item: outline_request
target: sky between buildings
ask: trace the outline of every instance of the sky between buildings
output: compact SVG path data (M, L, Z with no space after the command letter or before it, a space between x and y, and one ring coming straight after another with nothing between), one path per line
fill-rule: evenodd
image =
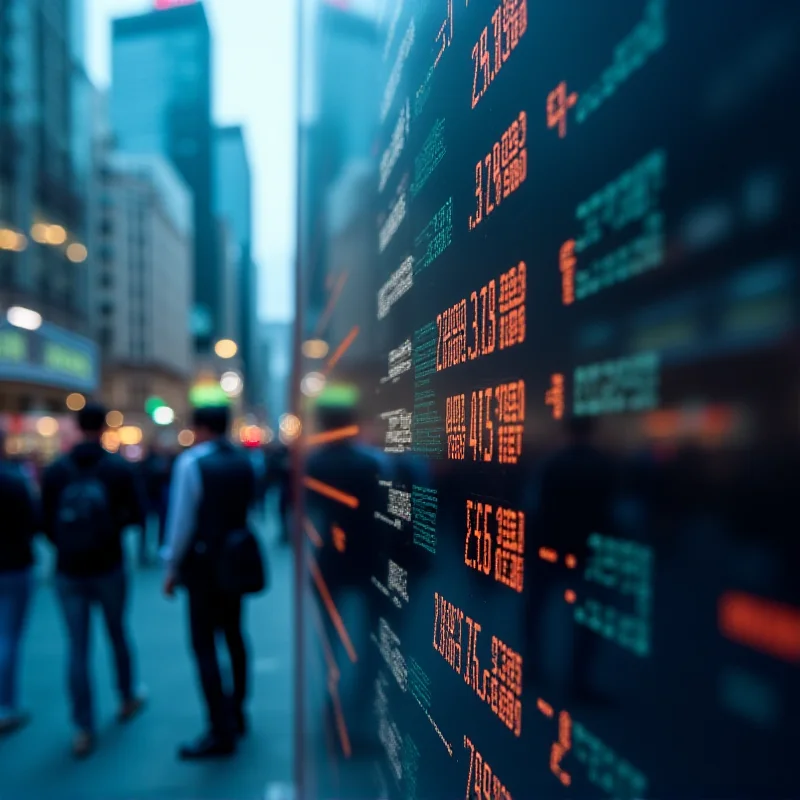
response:
M214 113L217 124L244 124L253 175L255 256L260 266L259 304L260 316L266 320L285 320L293 318L293 262L295 247L296 65L296 0L205 0L214 42ZM107 87L110 79L111 21L114 17L146 11L153 6L152 0L87 0L87 57L90 74L98 86Z

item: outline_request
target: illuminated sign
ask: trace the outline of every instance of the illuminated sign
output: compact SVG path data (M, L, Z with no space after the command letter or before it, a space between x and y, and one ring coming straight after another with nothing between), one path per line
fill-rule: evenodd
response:
M190 5L198 1L196 0L155 0L154 5L155 10L161 11L182 6Z
M227 395L218 382L200 382L191 387L189 394L189 400L191 405L196 408L203 407L215 407L228 405L230 401Z
M800 71L799 0L632 0L622 3L479 0L299 0L306 23L300 26L313 96L304 116L315 123L299 145L306 180L299 207L297 352L290 390L297 418L290 428L277 397L266 413L282 420L270 464L297 483L291 495L299 566L296 626L304 648L297 666L301 793L322 797L632 800L647 797L800 797L800 777L788 754L796 749L800 648L800 592L796 579L799 475L797 358L800 341L800 116L792 111Z
M74 391L91 392L97 387L99 371L99 359L96 345L89 340L45 322L38 330L30 331L4 325L0 327L0 381L11 381L56 386Z

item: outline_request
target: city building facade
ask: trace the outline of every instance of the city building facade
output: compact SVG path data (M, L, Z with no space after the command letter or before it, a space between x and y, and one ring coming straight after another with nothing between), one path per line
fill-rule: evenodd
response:
M265 420L268 426L276 433L278 429L280 417L290 411L290 387L293 353L292 345L293 339L293 321L270 321L260 323L260 360L263 365L262 374L262 394L266 411Z
M215 134L215 190L217 214L226 224L237 250L235 283L237 318L237 342L246 376L244 395L249 405L255 405L259 399L261 367L258 356L259 333L257 312L258 292L258 273L252 254L252 181L250 164L243 129L239 126L216 127ZM228 287L226 297L232 293Z
M112 83L110 110L111 127L116 149L122 152L160 154L173 163L193 193L194 258L192 325L197 351L206 353L218 336L222 313L221 272L214 209L214 144L211 117L212 87L212 58L211 35L203 4L199 2L113 20Z
M91 394L98 386L99 360L95 344L89 339L86 207L90 168L89 155L80 134L89 84L83 62L83 4L77 0L4 0L0 6L0 232L0 416L0 426L12 434L9 442L18 451L54 450L63 445L60 434L68 395L75 393ZM37 438L36 430L48 433ZM38 423L46 415L46 424Z
M122 413L126 422L152 433L152 422L146 410L150 398L157 398L174 411L179 423L188 417L188 394L194 367L191 326L193 287L193 208L191 191L173 166L163 156L109 153L100 171L92 216L94 226L93 249L98 254L96 279L92 288L94 331L102 349L103 365L102 390L106 405Z

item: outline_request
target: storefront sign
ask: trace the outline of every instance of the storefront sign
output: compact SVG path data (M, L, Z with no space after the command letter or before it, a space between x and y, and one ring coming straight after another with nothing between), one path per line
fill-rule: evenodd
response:
M75 391L91 392L96 389L99 377L99 357L97 347L94 342L45 322L37 331L22 330L6 324L0 325L0 381L14 381L59 387Z

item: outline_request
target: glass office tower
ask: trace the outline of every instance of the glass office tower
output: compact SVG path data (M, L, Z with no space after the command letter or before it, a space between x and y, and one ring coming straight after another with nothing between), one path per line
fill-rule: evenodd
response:
M232 334L239 345L242 361L249 380L245 382L245 396L252 401L261 388L258 374L258 361L257 344L258 340L257 313L258 282L256 269L252 257L252 183L251 172L243 128L239 126L225 126L215 129L215 159L216 169L215 188L216 214L227 223L235 246L237 275L233 284L238 290L234 303L237 318L235 329Z
M110 107L112 129L118 149L132 153L161 153L173 162L194 193L195 264L195 300L192 322L197 350L206 352L217 334L221 312L220 275L213 198L214 153L211 117L211 35L203 3L193 4L114 20L113 29L113 78Z

